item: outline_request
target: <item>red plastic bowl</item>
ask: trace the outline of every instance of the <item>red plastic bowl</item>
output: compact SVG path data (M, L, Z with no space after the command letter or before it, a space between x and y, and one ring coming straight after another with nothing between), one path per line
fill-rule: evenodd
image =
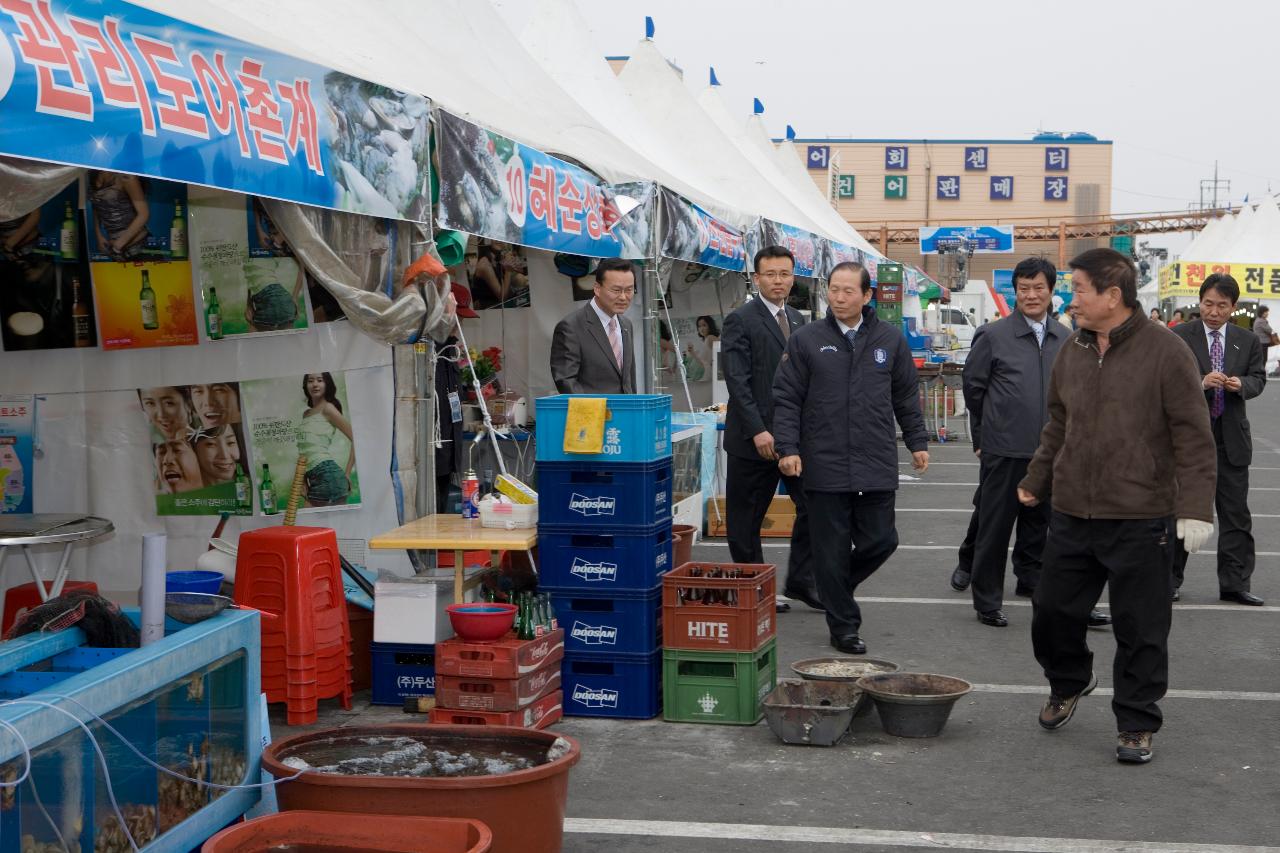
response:
M474 642L485 642L499 640L510 631L514 623L517 611L517 605L501 603L466 603L450 605L446 608L455 633L464 640Z

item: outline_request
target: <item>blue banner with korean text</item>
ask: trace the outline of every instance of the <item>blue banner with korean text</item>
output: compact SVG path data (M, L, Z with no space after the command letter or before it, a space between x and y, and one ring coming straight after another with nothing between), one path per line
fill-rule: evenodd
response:
M716 268L741 272L746 268L746 251L743 233L675 193L663 188L661 192L663 235L661 253L663 257L693 262Z
M0 0L0 154L210 186L351 212L429 222L429 101L420 95L403 93L209 31L119 0Z
M649 182L609 185L587 170L440 110L438 152L440 176L439 227L538 249L594 257L648 258L650 227L657 187Z
M775 245L783 246L791 252L795 259L794 272L795 276L812 277L818 276L827 251L826 246L827 240L802 229L767 219L761 218L754 229L747 233L747 263L750 264L756 252L764 246Z

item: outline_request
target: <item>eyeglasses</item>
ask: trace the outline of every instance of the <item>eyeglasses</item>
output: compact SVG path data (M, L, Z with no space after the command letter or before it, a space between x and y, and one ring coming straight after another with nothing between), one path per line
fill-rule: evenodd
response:
M768 281L784 281L794 279L794 274L790 272L769 272L756 274L757 279Z
M632 296L635 292L634 288L619 289L617 288L607 287L609 288L602 288L609 294L620 297L625 296Z

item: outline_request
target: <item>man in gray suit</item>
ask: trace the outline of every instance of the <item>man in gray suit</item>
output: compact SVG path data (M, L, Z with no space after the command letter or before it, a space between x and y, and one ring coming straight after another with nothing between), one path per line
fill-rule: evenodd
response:
M559 392L567 394L634 394L634 340L631 321L621 316L627 311L635 294L635 274L632 262L624 259L602 259L595 272L594 296L584 307L561 320L554 330L550 359L552 377Z

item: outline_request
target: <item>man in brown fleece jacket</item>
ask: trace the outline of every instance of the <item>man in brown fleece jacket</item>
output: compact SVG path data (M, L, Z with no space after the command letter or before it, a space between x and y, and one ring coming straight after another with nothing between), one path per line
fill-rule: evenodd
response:
M1049 418L1018 494L1029 507L1047 499L1053 505L1040 582L1033 598L1032 645L1052 691L1038 719L1043 729L1059 729L1069 721L1081 697L1092 691L1097 682L1086 638L1087 616L1108 583L1117 647L1113 669L1114 709L1119 731L1117 760L1143 764L1151 759L1151 739L1163 721L1157 702L1166 693L1175 533L1189 552L1197 551L1211 532L1216 466L1206 404L1195 359L1185 344L1166 328L1146 318L1137 301L1135 266L1112 249L1093 249L1072 259L1074 302L1080 327L1064 344L1053 366L1048 397Z

